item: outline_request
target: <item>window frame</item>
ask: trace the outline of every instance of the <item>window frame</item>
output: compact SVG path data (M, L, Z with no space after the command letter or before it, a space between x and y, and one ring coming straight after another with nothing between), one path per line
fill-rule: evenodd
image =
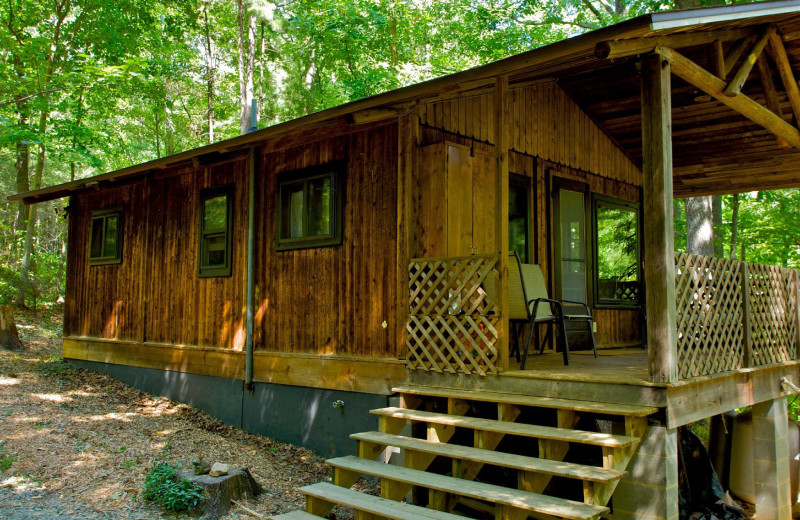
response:
M335 161L324 164L281 173L277 176L276 196L275 250L282 251L341 245L343 238L342 227L344 192L343 178L346 165L345 161ZM327 235L305 236L308 231L308 181L326 177L331 179L331 196L329 214L331 232ZM283 200L284 187L290 184L295 184L303 181L303 198L304 212L302 225L304 236L295 238L282 238L283 219L284 215Z
M124 215L122 207L116 207L92 211L90 221L90 229L87 257L89 266L122 264L122 259L124 236ZM104 248L107 225L108 218L113 216L117 218L117 231L116 250L114 256L106 256L92 257L92 246L94 235L94 221L97 219L103 219L101 245L101 255Z
M233 226L234 184L201 189L199 193L199 202L197 276L201 278L222 277L228 277L232 275L233 236ZM224 230L218 229L205 230L205 202L222 196L226 197L226 225ZM207 239L218 236L225 236L225 263L221 265L204 265L203 261L207 247Z
M584 236L583 241L584 287L585 304L593 303L593 284L588 281L588 275L593 269L593 258L591 252L593 246L590 242L593 235L590 204L591 192L588 184L567 178L553 176L552 181L552 227L553 237L552 244L553 270L554 274L553 283L554 288L553 292L555 299L564 300L562 271L564 259L562 255L561 214L561 191L565 190L580 193L583 200L583 226ZM577 261L572 258L565 261Z
M591 219L592 229L591 238L592 268L591 272L592 300L594 308L618 309L623 308L637 308L641 305L643 294L643 275L642 262L643 232L641 204L596 193L591 193ZM637 245L636 250L636 264L638 289L636 300L630 300L600 298L599 279L598 224L598 205L600 205L633 210L636 220Z
M532 178L518 173L509 172L509 188L516 187L524 189L526 193L526 205L525 228L526 258L521 260L525 263L531 263L532 259L531 229L532 201ZM511 250L511 243L509 242L509 250ZM509 234L509 241L511 240L510 232Z

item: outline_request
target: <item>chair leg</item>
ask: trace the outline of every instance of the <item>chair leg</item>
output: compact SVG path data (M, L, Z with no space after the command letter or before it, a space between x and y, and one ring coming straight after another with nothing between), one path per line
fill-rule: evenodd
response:
M529 324L529 328L526 341L524 350L522 355L522 359L520 367L521 370L524 370L532 337L535 332L537 341L538 339L538 329L535 323L531 321Z
M569 355L568 348L567 331L566 327L565 320L560 320L562 337L563 355L564 364L569 366Z
M590 338L595 358L598 358L597 348L596 345L594 331L593 321L590 319L588 322L588 326L589 330Z
M547 323L547 327L545 336L540 344L538 338L538 330L537 333L536 341L539 348L539 355L543 354L545 346L553 335L552 333L553 329L551 328L552 323Z
M517 354L516 355L516 360L519 364L520 360L520 351L522 343L524 329L525 323L516 323L516 344L513 353Z

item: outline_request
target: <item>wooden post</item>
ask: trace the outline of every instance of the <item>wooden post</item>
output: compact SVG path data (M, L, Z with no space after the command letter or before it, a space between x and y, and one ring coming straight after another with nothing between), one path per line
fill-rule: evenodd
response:
M795 344L794 359L800 359L800 273L797 269L792 269L794 285L794 308L795 330Z
M509 140L509 125L508 76L499 76L496 81L494 96L494 110L495 114L494 129L494 138L496 162L496 248L499 252L499 302L501 315L497 325L498 333L498 369L503 370L509 370L509 336L510 332L508 311L509 307L508 284L509 240L509 227L508 216L509 194L508 150Z
M789 520L791 516L791 505L788 428L786 397L776 399L753 405L752 411L754 480L756 497L756 512L759 518L767 518L777 520Z
M398 120L398 162L397 185L397 296L396 351L399 357L405 358L407 352L405 346L407 334L406 327L409 311L409 280L408 269L411 256L416 253L416 248L412 242L412 228L415 222L413 200L413 181L419 141L419 121L417 109L412 109L410 113L400 116Z
M752 337L751 301L749 287L749 271L747 262L741 262L742 308L743 342L743 368L753 367Z
M677 348L674 250L673 231L673 195L671 123L671 94L669 62L654 54L642 58L642 106L643 172L644 222L644 273L646 292L647 341L651 382L671 382L677 380Z

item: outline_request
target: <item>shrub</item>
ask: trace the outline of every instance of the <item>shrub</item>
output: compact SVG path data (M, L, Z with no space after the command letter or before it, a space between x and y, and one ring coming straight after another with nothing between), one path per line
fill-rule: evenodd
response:
M0 472L10 469L15 459L13 455L5 453L5 441L0 441Z
M179 476L175 468L166 463L162 462L156 464L150 471L146 478L144 492L145 499L156 503L168 511L183 511L195 508L203 498L202 487L185 478Z

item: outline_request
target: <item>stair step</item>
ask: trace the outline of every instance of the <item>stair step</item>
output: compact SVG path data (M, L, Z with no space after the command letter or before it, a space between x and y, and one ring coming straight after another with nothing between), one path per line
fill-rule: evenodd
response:
M474 401L494 402L526 406L572 410L578 412L587 412L612 415L620 415L636 417L645 417L657 412L659 408L647 406L605 403L590 401L564 399L482 391L456 390L422 387L397 387L392 390L401 394L451 398Z
M329 459L327 463L335 468L407 484L420 486L444 492L490 502L534 513L549 515L572 520L587 520L596 519L608 512L608 508L513 489L396 466L353 456Z
M391 418L418 421L495 432L505 434L593 445L611 448L622 448L634 445L640 441L637 437L625 436L528 424L452 415L393 407L371 410L372 414Z
M467 460L519 470L602 483L607 483L625 477L626 472L605 468L524 456L464 446L443 443L378 432L364 432L351 435L353 439L370 442L386 446L392 446L409 450L434 454L462 460Z
M270 516L268 520L322 520L322 517L317 516L306 512L301 510L293 511L275 516Z
M426 508L362 493L328 483L322 482L304 487L299 490L303 494L350 507L357 510L370 513L393 520L463 520L463 517L444 512ZM308 520L320 518L312 515Z

